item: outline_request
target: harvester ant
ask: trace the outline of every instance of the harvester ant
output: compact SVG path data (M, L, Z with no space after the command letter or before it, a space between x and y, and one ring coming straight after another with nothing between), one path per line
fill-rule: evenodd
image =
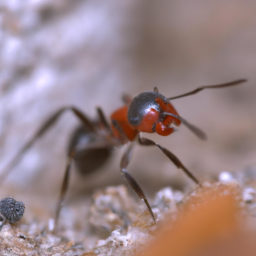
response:
M131 143L137 140L140 145L145 146L156 146L172 161L177 168L181 168L186 174L191 179L197 184L200 185L199 181L182 163L174 154L167 149L149 139L140 137L140 132L152 133L156 133L162 136L167 136L171 134L175 131L175 126L179 126L182 123L200 139L205 140L206 136L204 132L181 117L173 106L170 101L176 99L195 94L205 89L210 89L227 87L237 85L246 82L245 78L227 83L215 85L202 86L190 92L173 97L167 98L158 92L156 86L153 91L144 92L133 98L133 99L128 96L123 97L125 105L113 112L110 118L111 124L110 126L101 108L97 108L99 121L95 122L90 121L79 109L73 106L69 106L61 108L46 121L28 143L24 146L1 174L0 179L2 182L27 149L54 124L62 114L68 110L72 112L80 121L84 130L79 129L74 135L70 145L66 167L59 198L57 204L55 216L55 228L57 225L61 207L68 188L71 164L73 159L79 167L79 163L83 157L77 158L84 153L93 152L96 154L100 152L100 156L95 163L91 161L91 165L87 167L92 171L96 169L98 165L105 161L114 147L120 146L129 143L128 147L122 157L120 164L120 171L130 186L135 192L145 203L155 224L156 221L153 212L144 193L136 181L126 169L130 161L134 143ZM81 134L86 133L89 137L86 141L79 139Z

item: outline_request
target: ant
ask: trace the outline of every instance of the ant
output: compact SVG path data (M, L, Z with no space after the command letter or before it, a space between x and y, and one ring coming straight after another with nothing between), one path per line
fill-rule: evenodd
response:
M68 110L72 112L80 121L83 126L76 131L69 146L69 150L65 172L55 213L55 229L57 225L62 204L68 188L71 164L74 159L78 167L82 166L83 156L95 156L89 162L88 169L83 172L89 172L93 171L107 159L114 147L120 146L129 143L128 147L122 157L120 164L120 171L130 186L146 205L155 224L156 222L155 217L144 193L140 186L127 170L128 165L130 161L134 143L131 143L137 140L140 145L145 146L156 146L172 161L177 168L181 168L189 178L193 180L197 185L201 186L199 181L183 164L172 152L153 141L149 139L140 137L140 132L152 133L156 133L162 136L167 136L173 133L176 127L182 123L184 125L200 139L205 140L206 136L204 132L181 117L173 106L170 101L176 99L195 94L205 89L223 88L240 84L248 81L244 79L240 79L230 82L216 85L202 86L190 92L173 97L167 98L158 92L157 86L153 91L144 92L132 99L127 95L123 97L125 105L113 112L110 118L111 124L110 126L101 108L97 108L99 121L93 122L86 117L79 109L73 106L67 106L60 109L55 113L46 121L32 138L17 154L0 176L0 180L3 181L17 162L18 162L25 151L56 122L61 115ZM87 140L80 139L87 133Z

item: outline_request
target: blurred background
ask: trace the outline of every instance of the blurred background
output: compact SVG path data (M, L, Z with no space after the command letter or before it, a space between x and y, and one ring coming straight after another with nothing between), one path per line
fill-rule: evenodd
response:
M200 141L185 127L180 127L179 131L168 137L143 134L174 152L182 161L201 181L214 179L224 170L233 172L256 166L256 120L255 116L256 104L256 5L255 1L221 0L214 1L190 0L159 0L124 1L112 0L105 1L95 0L1 0L0 5L0 172L17 152L33 135L50 114L64 106L74 105L81 109L90 118L96 118L96 107L101 106L107 116L123 104L122 96L125 92L133 97L144 91L151 91L155 85L164 96L170 97L192 90L199 86L223 83L242 78L248 79L247 83L234 87L216 90L206 90L196 95L172 101L180 115L206 132L208 136L208 141ZM44 205L52 215L62 180L66 161L67 147L72 131L79 123L72 113L65 113L61 118L24 156L1 187L0 196L13 195L21 199L28 195L27 202L33 197L35 201L40 197L39 205ZM128 169L149 196L161 187L171 185L180 189L191 181L179 170L156 148L145 148L137 146ZM96 172L82 177L73 167L68 199L70 204L78 195L91 194L96 188L124 183L119 171L119 163L124 147L114 150L110 160Z

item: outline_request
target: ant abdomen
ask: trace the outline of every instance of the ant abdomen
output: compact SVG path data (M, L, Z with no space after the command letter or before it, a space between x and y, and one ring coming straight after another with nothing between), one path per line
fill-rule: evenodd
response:
M105 164L110 157L112 152L112 148L110 146L106 146L102 138L96 134L87 129L83 126L78 126L73 132L70 138L68 148L68 153L77 145L81 145L81 149L78 150L74 158L74 162L77 169L82 175L90 174L96 171ZM96 143L100 145L98 147L89 147L94 145ZM102 147L100 144L102 143Z

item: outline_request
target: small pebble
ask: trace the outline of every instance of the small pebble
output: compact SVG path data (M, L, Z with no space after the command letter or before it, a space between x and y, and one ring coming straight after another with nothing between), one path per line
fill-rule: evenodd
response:
M255 189L248 187L247 189L246 187L243 191L243 195L242 193L243 200L247 203L251 203L255 201L256 191Z
M23 215L25 210L25 206L23 202L19 201L14 200L16 199L11 198L7 197L9 198L5 198L0 201L0 214L4 221L6 221L10 223L14 223L18 221L22 218Z
M235 181L234 180L234 179L233 175L229 172L224 171L226 172L221 172L219 175L219 181L224 182L222 183L227 183Z

